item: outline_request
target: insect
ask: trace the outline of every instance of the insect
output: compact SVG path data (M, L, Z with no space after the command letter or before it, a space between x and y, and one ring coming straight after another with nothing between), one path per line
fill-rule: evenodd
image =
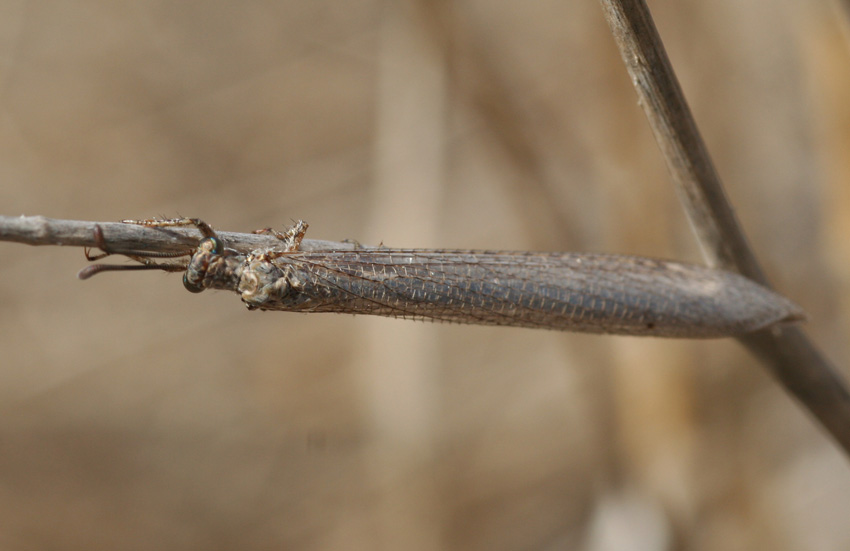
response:
M141 263L127 266L94 264L79 272L82 280L104 271L155 269L184 272L183 283L187 290L198 293L210 288L237 292L248 309L363 314L458 323L539 328L596 333L694 338L726 337L753 331L781 322L802 320L802 310L790 301L738 274L684 263L632 256L607 254L364 248L352 250L299 250L308 225L301 220L282 233L268 228L254 233L270 233L280 241L279 246L242 253L230 248L207 223L195 217L161 220L124 220L151 227L196 226L202 236L194 249L176 253L110 250L97 227L96 240L104 254L86 257L92 261L111 254L122 254ZM186 262L169 262L156 259L187 256Z

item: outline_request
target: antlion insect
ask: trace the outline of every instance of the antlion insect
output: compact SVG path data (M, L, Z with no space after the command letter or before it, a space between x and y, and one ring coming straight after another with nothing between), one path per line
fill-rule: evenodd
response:
M93 261L111 254L121 254L141 263L127 266L96 264L83 269L78 276L83 280L103 271L159 269L184 272L183 285L194 294L209 288L236 291L249 309L362 314L472 324L499 325L597 333L693 338L726 337L753 331L778 323L803 319L802 309L786 299L738 274L688 264L626 255L369 248L302 251L299 247L308 226L302 220L282 233L268 228L254 233L270 233L279 239L280 246L255 250L247 254L229 248L208 224L195 217L163 220L124 220L129 223L153 227L196 226L202 236L194 249L176 253L110 250L97 226L95 239L104 254L86 257ZM155 259L189 257L188 263L159 262Z

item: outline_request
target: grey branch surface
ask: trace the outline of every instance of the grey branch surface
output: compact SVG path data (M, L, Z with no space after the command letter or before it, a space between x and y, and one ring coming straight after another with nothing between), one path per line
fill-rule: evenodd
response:
M677 80L644 0L600 0L605 15L653 132L666 161L681 200L709 263L738 272L766 286L768 282L752 251L736 218ZM815 416L846 452L850 454L850 393L845 382L800 329L792 326L775 327L739 337L740 341L762 360L777 379Z
M34 245L74 246L96 248L95 227L100 225L105 242L115 251L177 252L194 249L201 233L194 227L155 228L119 222L97 222L53 219L40 216L0 216L0 241L8 241ZM271 248L280 244L279 240L272 235L216 231L226 242L229 247L245 253L263 247ZM332 249L349 250L356 248L353 243L303 239L300 249L308 251Z

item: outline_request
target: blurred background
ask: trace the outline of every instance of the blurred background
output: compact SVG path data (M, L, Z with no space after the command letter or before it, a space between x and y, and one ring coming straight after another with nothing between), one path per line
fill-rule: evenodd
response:
M160 273L113 273L78 282L75 272L87 264L81 250L0 245L0 549L619 550L847 549L850 545L850 471L847 459L734 339L701 342L574 335L532 330L452 326L348 316L248 312L233 293L187 294L178 276ZM597 2L378 0L120 2L0 1L0 212L88 220L198 215L219 229L243 231L307 220L309 237L408 247L600 251L702 261ZM827 2L651 1L661 35L738 214L775 285L809 311L806 331L850 378L850 101L850 49L840 11Z

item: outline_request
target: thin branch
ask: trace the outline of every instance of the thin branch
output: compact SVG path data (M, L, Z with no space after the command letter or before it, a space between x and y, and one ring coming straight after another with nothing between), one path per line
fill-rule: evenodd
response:
M768 283L748 245L721 183L674 73L645 3L641 0L601 0L605 13L644 110L667 163L672 177L709 264L736 271L763 284Z
M674 73L644 0L600 0L604 13L666 162L690 221L709 263L737 271L767 287L768 282L752 251L736 218ZM773 374L822 424L846 452L850 453L850 392L841 377L803 333L795 327L777 327L739 337L740 341L764 362Z
M96 222L52 219L40 216L0 216L0 241L8 241L34 245L53 245L98 248L95 227L100 226L104 240L115 251L127 250L154 253L178 252L193 249L197 244L200 231L191 227L156 228L118 222ZM228 247L244 252L264 247L268 248L277 246L281 242L272 235L225 232L217 232L225 241ZM303 250L354 249L355 245L351 243L304 239L299 247Z

